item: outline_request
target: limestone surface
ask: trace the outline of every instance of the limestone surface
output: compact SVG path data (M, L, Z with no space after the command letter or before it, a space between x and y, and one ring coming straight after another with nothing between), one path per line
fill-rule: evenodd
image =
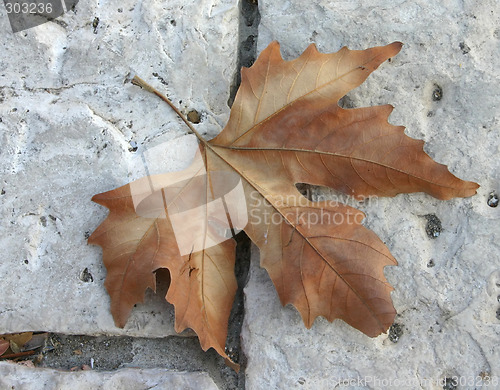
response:
M0 367L0 388L8 389L38 390L42 388L49 390L69 389L76 390L109 390L116 389L139 390L147 389L162 390L175 389L196 390L201 389L218 390L218 388L210 377L205 373L174 372L160 369L123 369L111 372L84 371L74 372L65 372L49 369L35 369L16 364L1 362Z
M338 51L343 45L356 50L402 40L403 51L380 68L341 102L345 108L389 104L395 106L390 122L406 126L407 135L426 141L425 151L462 179L476 181L482 186L473 198L439 201L421 193L376 199L360 204L343 199L368 214L364 224L380 236L400 263L398 267L386 267L385 274L395 289L392 295L398 315L391 333L371 339L340 321L330 323L320 317L308 331L293 307L282 307L266 271L259 268L258 249L254 249L249 281L245 291L245 320L242 335L247 389L321 389L452 388L455 379L461 389L496 388L500 377L500 260L500 207L493 207L500 191L500 105L498 94L500 75L500 13L496 0L430 1L423 0L281 1L259 0L260 21L257 54L273 40L279 40L285 60L295 58L313 41L321 52ZM105 218L108 210L90 201L92 195L118 187L144 175L181 169L188 164L197 142L163 102L128 82L136 74L166 93L185 114L195 109L201 118L196 128L209 139L221 131L229 116L228 98L238 58L238 3L234 0L167 1L79 1L77 7L56 20L13 35L4 7L0 6L1 53L0 58L0 233L2 292L0 299L0 333L39 331L94 335L172 336L174 309L160 296L147 292L144 305L136 306L125 329L117 329L109 312L109 299L103 285L106 274L100 248L87 245L86 238ZM39 371L0 363L0 388L39 388L40 383L59 383L61 388L145 388L216 388L207 374L164 373L158 370L120 370L112 373ZM312 189L313 199L339 197L327 189Z
M285 60L295 58L313 41L322 52L338 51L342 46L359 49L400 41L404 43L401 53L374 72L364 84L348 95L342 102L345 108L389 104L395 107L389 121L396 125L404 125L409 136L426 141L425 151L436 161L448 165L451 172L463 179L475 181L482 186L473 198L440 201L423 194L398 195L394 198L378 198L358 205L348 198L343 199L368 214L364 224L376 232L399 262L399 267L386 267L385 274L395 289L392 296L398 314L391 332L372 339L351 328L339 320L330 323L321 318L307 331L294 307L282 308L267 273L258 267L258 254L254 253L250 280L245 290L246 314L242 338L248 361L246 372L248 388L304 389L333 388L359 389L412 388L438 389L449 388L456 381L459 389L494 388L500 377L500 351L497 344L500 334L499 298L500 294L500 263L498 258L500 233L500 208L492 207L491 194L500 192L500 107L497 90L500 74L500 16L497 1L432 2L420 0L402 1L318 1L313 3L291 0L277 2L261 0L259 5L261 16L258 41L259 52L273 40L279 40ZM312 189L313 199L339 197L335 192L324 189ZM442 223L429 226L430 221L435 221L433 215Z
M87 245L86 238L107 216L107 210L89 200L95 194L110 190L145 175L180 169L188 164L196 146L192 136L186 136L187 129L166 105L153 95L131 84L130 79L136 74L167 94L184 113L197 110L201 121L197 126L208 138L218 133L228 118L229 108L227 102L236 67L238 16L238 5L232 0L204 0L188 4L182 1L126 1L80 2L75 9L52 21L16 34L12 34L4 7L0 7L0 30L3 36L0 63L0 139L2 143L0 158L0 234L2 289L0 304L0 334L33 330L78 334L124 334L150 337L173 335L173 308L161 297L146 293L146 304L137 306L124 330L116 327L109 312L109 299L103 285L105 274L100 248Z

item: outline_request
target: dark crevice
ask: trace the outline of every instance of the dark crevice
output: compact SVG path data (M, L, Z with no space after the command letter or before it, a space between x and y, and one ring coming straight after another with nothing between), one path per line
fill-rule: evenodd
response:
M240 71L242 67L250 67L255 61L257 53L257 46L258 28L260 20L260 15L257 0L240 0L239 7L240 13L238 37L238 55L237 68L230 89L230 96L228 100L229 107L231 107L234 101L235 96L241 82L241 76Z
M237 243L236 252L235 273L238 284L238 288L233 305L229 321L227 344L226 342L227 353L234 361L240 364L240 371L233 382L235 389L245 389L245 374L246 358L241 348L241 341L240 337L244 316L244 295L243 290L248 280L251 252L250 254L251 242L245 232L241 232L235 236ZM260 16L257 0L240 0L239 5L238 57L237 62L237 67L230 90L230 96L228 100L229 107L231 107L235 99L236 94L241 82L241 67L249 67L255 62L257 53L257 47L258 27L260 20Z
M225 365L223 360L212 348L205 352L200 348L198 337L185 337L173 336L162 338L147 338L124 336L101 336L46 334L46 342L37 350L35 354L26 358L34 362L36 366L64 370L78 371L82 370L109 371L124 368L139 368L143 369L158 368L175 371L197 372L202 371L208 373L221 390L232 390L245 388L239 386L240 381L237 374L230 368Z
M250 257L251 241L244 232L240 232L235 237L237 244L236 250L235 271L238 286L228 324L228 335L226 343L226 352L229 357L240 365L240 370L238 374L233 376L235 380L236 389L245 389L245 377L246 357L241 348L241 341L240 337L244 316L244 295L243 290L247 282L248 278L250 263Z

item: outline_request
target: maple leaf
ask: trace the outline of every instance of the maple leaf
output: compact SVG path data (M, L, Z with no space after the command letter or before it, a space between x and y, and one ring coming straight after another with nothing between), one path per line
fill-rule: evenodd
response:
M191 165L184 171L146 177L111 191L94 196L92 200L110 209L110 214L88 240L103 247L103 260L108 272L105 284L111 298L111 311L117 325L123 328L134 304L142 302L146 288L155 289L155 271L162 267L170 270L171 284L165 298L175 306L175 329L179 332L189 327L197 333L203 349L213 348L229 361L224 349L229 315L237 286L234 274L235 242L225 233L242 228L261 251L261 266L268 271L283 305L290 303L299 311L306 326L311 327L316 317L323 316L331 322L338 317L372 338L388 330L396 314L390 296L392 288L384 277L384 266L398 264L389 250L375 234L362 225L363 212L334 201L311 202L297 191L296 182L327 186L357 198L372 196L394 196L400 193L425 192L439 199L472 196L479 185L456 178L444 165L434 162L423 150L423 142L405 136L403 127L388 124L388 118L393 108L389 105L345 110L337 103L347 92L361 84L380 64L400 51L402 44L398 42L361 51L342 49L338 53L320 54L312 43L298 59L283 61L277 41L264 50L251 68L242 68L242 82L235 99L227 125L219 135L210 141L204 140L167 98L136 77L135 82L159 96L173 108L199 139L199 149Z

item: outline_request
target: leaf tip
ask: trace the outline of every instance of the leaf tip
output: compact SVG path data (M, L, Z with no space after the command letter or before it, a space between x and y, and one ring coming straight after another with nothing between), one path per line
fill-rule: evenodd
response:
M120 319L115 319L114 321L116 326L122 329L125 327L126 323L126 319L118 318Z
M311 43L304 52L305 53L311 51L312 51L314 55L315 54L319 53L319 52L315 43Z
M477 191L480 185L474 182L470 181L465 181L458 178L446 167L447 171L455 180L457 184L453 189L445 192L443 192L437 195L431 194L433 196L439 199L444 200L448 200L454 198L466 198L471 197L477 194Z
M262 51L261 55L257 59L252 67L257 63L260 57L261 57L272 62L279 62L283 60L283 58L281 55L281 50L280 45L278 41L274 40L269 44L267 48Z
M88 237L87 242L90 245L99 245L96 242L96 238L94 236L95 230L94 233L93 233Z
M272 54L277 53L281 58L281 51L280 44L277 40L273 40L263 52L268 51Z
M401 51L403 44L402 42L396 41L384 46L376 48L375 49L380 49L383 56L381 59L383 60L378 63L377 67L383 62L395 56Z
M470 193L470 195L466 195L465 197L469 197L473 196L477 194L477 190L481 187L480 186L478 183L470 181L465 182L468 184L468 193Z
M111 307L111 311L110 309L114 322L115 326L122 329L124 328L127 322L129 316L132 309L132 306L128 307L124 307L124 306L117 303L112 297ZM110 293L110 291L107 292Z
M395 54L399 53L403 46L403 43L399 41L396 41L392 43L387 46L391 49L393 50L391 51L395 53L392 55L397 55Z
M240 367L240 365L239 364L234 362L228 357L226 358L224 358L225 364L229 367L233 369L236 373L239 373Z
M273 50L280 49L280 43L276 40L273 41L268 45L268 49Z
M92 202L105 206L104 203L105 198L104 198L103 194L105 193L101 193L94 195L91 199Z

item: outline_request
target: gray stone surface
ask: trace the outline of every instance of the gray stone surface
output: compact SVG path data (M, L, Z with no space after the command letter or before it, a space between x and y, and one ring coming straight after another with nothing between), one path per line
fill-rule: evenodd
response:
M257 268L258 254L254 258L250 280L245 290L246 315L242 337L248 361L246 372L248 388L310 389L327 388L365 389L402 388L442 389L445 378L461 377L462 389L487 388L480 378L500 379L500 320L498 316L500 288L500 262L498 257L500 237L500 208L489 207L486 202L491 191L500 192L500 105L497 91L500 78L500 15L497 1L318 1L313 4L294 0L277 2L261 0L259 4L261 15L258 44L259 52L273 40L280 41L285 59L295 58L313 41L324 52L336 51L345 45L355 50L400 41L405 44L401 52L391 62L383 64L363 85L349 95L344 104L355 107L384 104L395 105L390 123L407 126L407 135L426 140L425 150L437 161L447 165L453 173L463 179L476 181L482 186L473 198L440 201L423 194L401 195L391 199L377 199L357 206L367 214L365 225L375 231L399 261L399 267L386 267L385 274L395 289L392 295L403 333L395 344L384 334L372 340L340 321L331 323L319 318L310 330L305 329L297 312L291 307L282 308L266 271ZM426 235L427 214L435 214L442 222L442 233L433 240ZM336 196L332 191L317 189L312 192L315 198ZM441 100L432 99L436 89L443 91Z
M76 372L65 372L48 369L36 369L10 363L0 362L0 388L5 389L39 390L70 390L141 390L148 389L153 390L188 389L199 390L197 389L217 390L218 388L210 377L205 373L198 373L176 372L160 369L123 369L111 372L82 371Z
M386 334L372 340L341 322L318 319L310 331L304 327L296 310L290 307L282 308L267 273L258 267L258 253L255 249L250 280L246 290L246 317L242 336L247 363L247 388L307 389L332 388L358 389L409 388L442 389L444 379L459 375L466 384L458 388L493 388L479 385L500 377L498 298L500 294L499 229L500 209L487 206L490 191L500 192L500 146L498 85L500 77L500 17L496 0L431 2L422 0L279 1L260 0L259 53L273 39L280 40L285 58L295 58L313 41L326 53L345 45L357 50L398 40L406 43L399 55L385 64L343 102L348 106L395 105L390 122L407 126L407 135L426 140L426 151L460 177L482 184L476 197L443 202L418 193L356 205L367 213L366 223L388 246L401 265L385 270L395 290L392 294L402 332L395 344ZM124 184L147 173L179 169L187 164L195 141L163 102L127 83L136 73L167 94L185 113L195 108L201 115L200 131L210 137L220 132L228 117L227 101L236 66L238 12L235 0L199 1L127 1L80 2L76 8L55 21L12 35L4 7L0 7L1 54L0 59L0 212L0 234L2 290L0 301L0 334L29 330L92 334L123 334L152 337L173 334L173 309L159 296L147 295L147 304L136 307L124 331L115 327L108 311L109 300L103 286L105 273L99 248L86 245L86 236L105 218L107 210L89 201L92 195ZM0 387L39 388L39 382L27 382L38 375L53 383L54 374L62 388L120 388L120 383L138 383L137 388L168 386L159 370L128 370L111 373L55 373L49 370L36 371L1 363ZM187 380L192 389L215 387L206 374L167 374L179 388ZM435 214L442 222L442 233L434 240L426 235L427 214ZM336 196L328 190L314 190L314 197ZM432 99L440 89L442 99Z
M162 101L128 82L135 73L167 93L184 113L195 108L201 115L200 130L210 136L219 132L227 119L229 112L227 101L236 66L238 9L233 0L206 0L189 4L182 1L127 1L79 2L75 13L71 11L56 20L16 34L11 33L5 9L0 6L0 29L2 36L0 63L0 139L3 147L0 156L0 234L2 289L0 304L0 333L34 330L79 334L123 334L145 336L165 336L173 333L173 309L161 297L146 296L147 304L136 307L124 331L115 327L109 311L109 299L103 285L105 275L100 248L87 245L86 238L107 215L106 209L90 201L92 195L120 186L145 174L182 168L189 162L189 152L195 145L191 136L185 137L186 128ZM143 155L159 145L165 146L162 153L153 158L154 164Z

